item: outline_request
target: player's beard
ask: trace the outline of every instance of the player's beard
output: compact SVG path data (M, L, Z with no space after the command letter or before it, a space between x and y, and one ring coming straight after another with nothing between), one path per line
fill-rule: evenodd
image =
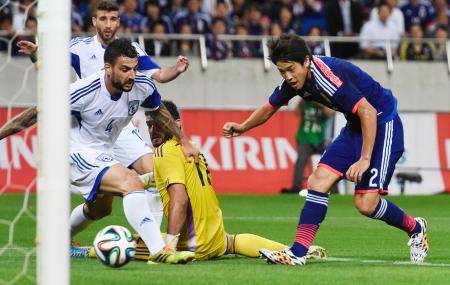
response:
M127 92L131 91L132 88L134 84L134 80L131 80L124 83L122 83L119 81L114 80L114 78L111 78L111 82L114 88L115 88L122 91ZM129 88L124 86L128 83L131 83Z
M108 29L104 29L103 32L101 29L97 29L97 33L100 37L104 44L109 44L114 38L117 30L115 31L111 30L113 29L106 30ZM109 35L108 36L105 34L109 33Z

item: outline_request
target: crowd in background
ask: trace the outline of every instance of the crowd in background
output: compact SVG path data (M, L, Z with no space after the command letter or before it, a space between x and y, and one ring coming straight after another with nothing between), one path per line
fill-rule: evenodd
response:
M301 35L318 36L322 35L335 36L358 36L363 40L359 43L332 43L331 50L333 56L344 58L384 59L387 55L385 42L376 39L385 38L392 39L391 46L392 54L402 60L446 60L446 42L449 36L450 0L433 0L429 1L411 0L363 0L359 1L343 0L275 0L267 1L233 0L116 0L120 7L121 32L125 33L182 34L206 34L207 51L209 59L220 60L231 57L246 58L262 57L261 42L243 41L224 41L217 37L222 34L241 35L266 35L277 36L283 33L295 33ZM37 22L32 0L0 0L0 50L8 50L8 42L16 33L27 34L30 38L37 33ZM145 47L150 56L166 56L182 54L189 56L199 55L198 42L189 40L175 41L162 39L145 41ZM98 0L72 0L72 29L73 33L88 32L95 32L91 19ZM324 54L325 50L322 42L312 40L309 44L313 54ZM422 41L423 38L438 38L437 42ZM413 41L403 41L405 37L413 38ZM28 36L18 36L15 40ZM11 52L15 54L14 47Z

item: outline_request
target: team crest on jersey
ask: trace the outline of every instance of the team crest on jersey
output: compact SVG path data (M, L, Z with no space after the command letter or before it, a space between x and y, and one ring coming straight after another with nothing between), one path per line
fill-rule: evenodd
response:
M137 100L133 100L128 103L128 112L129 116L133 116L137 111L139 107L139 102L141 101Z
M111 162L113 160L113 156L109 154L103 153L100 155L99 155L96 159L100 161L107 162Z

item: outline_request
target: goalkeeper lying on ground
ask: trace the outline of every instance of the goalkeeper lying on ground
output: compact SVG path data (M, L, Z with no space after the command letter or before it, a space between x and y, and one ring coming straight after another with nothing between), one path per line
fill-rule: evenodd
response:
M249 257L259 257L259 249L282 250L287 246L253 234L227 234L224 227L222 214L217 197L211 183L211 178L204 155L200 155L198 164L186 161L179 143L161 130L149 116L146 117L152 143L155 148L154 153L154 178L148 175L141 176L146 188L155 182L164 205L164 214L168 220L167 231L165 238L167 244L179 250L187 250L195 252L195 259L204 260L216 258L226 254L238 254ZM150 253L142 240L135 234L137 245L135 258L147 261ZM170 101L163 101L163 103L181 128L180 115L174 103ZM307 258L324 258L326 253L324 248L317 246L311 246ZM88 252L86 247L82 248L78 247L80 251L79 257L86 256ZM72 247L72 256L77 256L77 247ZM94 251L90 249L89 256L95 257Z
M186 161L179 143L163 132L148 115L147 120L152 144L155 148L154 153L154 179L164 205L164 214L168 220L166 242L180 250L188 250L196 252L195 259L202 260L216 258L226 254L238 254L250 257L258 257L260 248L270 248L274 250L283 250L286 246L277 242L252 234L227 234L224 227L222 214L217 197L211 182L211 177L205 157L201 154L198 163ZM170 101L162 101L175 120L181 126L180 116L175 104ZM143 242L139 238L135 258L148 260L148 251ZM310 257L320 258L325 256L325 249L313 246L309 253Z

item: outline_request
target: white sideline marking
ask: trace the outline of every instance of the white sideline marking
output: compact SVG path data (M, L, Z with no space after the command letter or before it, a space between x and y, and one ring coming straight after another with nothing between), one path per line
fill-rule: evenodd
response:
M419 264L415 264L408 261L403 261L381 260L369 260L354 258L344 258L332 257L328 257L325 259L320 259L317 261L324 262L330 261L333 262L337 262L358 263L365 264L370 263L379 264L404 265L417 266L440 267L450 267L450 263L434 263L426 262ZM31 251L35 249L34 247L10 247L6 249L6 251L11 250L27 250ZM36 252L31 253L32 256L36 255Z
M329 257L323 260L326 262L327 261L345 262L354 263L382 263L394 265L406 265L419 266L440 267L450 267L450 264L446 263L432 263L426 262L418 264L415 264L411 262L407 261L403 261L381 260L368 260L353 258L345 258Z

